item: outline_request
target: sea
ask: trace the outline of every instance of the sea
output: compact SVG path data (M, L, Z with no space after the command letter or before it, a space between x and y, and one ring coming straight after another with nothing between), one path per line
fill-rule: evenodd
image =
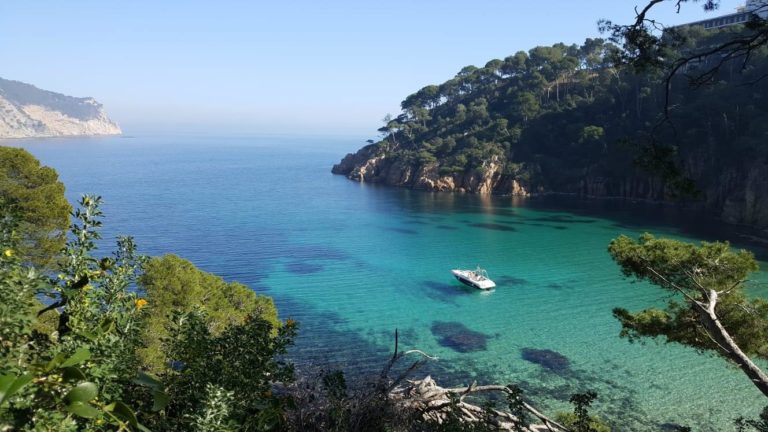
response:
M229 281L238 281L275 300L281 318L298 320L301 329L289 356L301 373L341 370L361 379L377 375L393 352L396 332L400 349L418 349L436 357L411 374L412 380L431 375L440 385L517 384L531 403L549 415L570 410L569 395L590 390L599 395L591 410L619 430L662 431L685 425L696 431L734 431L733 419L740 416L756 417L767 401L742 372L721 358L662 341L631 342L619 337L620 325L611 313L616 306L632 310L664 305L671 294L648 284L624 278L607 252L608 243L620 234L636 237L644 232L689 241L730 240L734 247L751 249L767 270L768 249L747 230L664 205L605 200L585 201L567 197L524 198L418 191L355 182L330 173L332 164L363 145L362 139L346 137L281 136L187 136L151 135L95 138L31 139L1 142L26 149L59 173L72 203L85 193L104 197L103 253L108 253L117 235L132 235L145 255L177 254ZM489 293L462 286L451 277L452 268L474 268L480 264L499 285ZM749 294L768 296L768 274L759 271L749 284Z

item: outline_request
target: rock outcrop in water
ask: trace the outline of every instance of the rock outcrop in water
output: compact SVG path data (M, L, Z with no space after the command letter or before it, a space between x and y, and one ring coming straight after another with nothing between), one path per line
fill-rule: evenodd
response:
M107 117L101 104L91 97L78 98L40 89L30 84L0 78L0 138L18 138L97 135L116 135L121 133L119 126Z
M447 174L441 174L438 163L415 165L409 164L382 154L377 154L378 147L374 145L369 145L354 153L347 154L340 163L333 166L332 170L334 174L346 175L349 179L362 182L379 183L388 185L435 191L452 191L485 194L494 193L518 196L530 196L529 192L523 184L512 176L503 174L502 169L504 165L501 161L490 161L481 169L470 170L466 172Z
M450 348L458 352L465 353L470 352L483 351L487 349L487 344L488 336L480 332L469 329L463 324L459 322L452 322L434 321L431 327L432 334L436 336L440 345Z
M546 369L557 374L563 375L570 372L570 362L568 358L557 352L547 349L523 348L521 351L521 358L535 364L537 364Z

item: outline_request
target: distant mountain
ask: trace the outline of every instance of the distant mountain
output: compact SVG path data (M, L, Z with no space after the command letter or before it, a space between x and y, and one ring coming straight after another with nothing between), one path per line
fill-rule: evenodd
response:
M91 97L79 98L40 89L30 84L0 78L0 138L48 137L86 135L114 135L121 134L121 130L117 124L108 118L101 104Z

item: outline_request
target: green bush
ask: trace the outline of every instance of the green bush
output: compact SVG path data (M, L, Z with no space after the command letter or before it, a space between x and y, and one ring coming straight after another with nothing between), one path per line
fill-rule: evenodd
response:
M135 246L130 238L119 238L113 257L99 259L93 257L100 224L99 198L86 196L80 202L80 207L75 213L77 222L72 225L72 236L63 253L62 271L55 279L42 276L15 253L20 246L15 215L7 209L1 226L0 285L0 386L0 428L31 430L100 430L108 429L137 430L141 428L134 411L125 402L131 398L130 386L137 375L135 350L139 343L141 312L136 296L129 289L140 267L142 259L135 252ZM54 330L47 334L38 330L40 318L52 313L57 318ZM37 296L47 297L50 304L41 310Z
M218 335L231 326L243 324L246 319L258 317L267 321L275 328L279 327L277 310L271 298L258 295L247 286L234 282L228 283L218 276L200 270L189 261L174 255L165 255L148 261L144 267L144 272L139 278L139 287L147 302L146 308L149 312L146 317L143 338L146 346L140 350L143 366L153 371L161 370L167 360L161 346L161 340L169 335L167 329L173 312L190 312L196 308L206 313L209 329L213 335Z
M0 201L7 210L15 213L19 235L17 240L16 253L24 259L32 261L36 266L45 268L53 265L66 240L65 236L69 223L70 204L66 200L64 194L64 186L58 179L58 175L52 168L41 166L39 161L24 149L0 146Z

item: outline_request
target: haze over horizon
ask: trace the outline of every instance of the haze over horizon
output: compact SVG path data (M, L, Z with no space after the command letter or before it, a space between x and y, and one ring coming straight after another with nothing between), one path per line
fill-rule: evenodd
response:
M321 3L304 0L284 4L237 1L210 2L173 0L160 3L144 0L118 4L100 1L57 2L51 0L35 2L7 1L0 6L0 53L4 59L0 77L26 82L47 90L75 96L91 96L99 100L127 134L143 131L208 131L225 130L238 133L316 133L357 135L373 138L385 113L398 114L401 99L425 85L442 83L468 64L478 65L541 45L581 43L586 37L600 37L596 22L603 17L618 22L631 22L636 1L595 0L586 8L579 2L557 0L533 4L498 0L469 4L451 1L365 3L345 0ZM700 20L714 14L729 13L744 2L724 0L718 13L704 13L700 4L687 4L677 15L672 3L659 7L657 18L668 25Z

